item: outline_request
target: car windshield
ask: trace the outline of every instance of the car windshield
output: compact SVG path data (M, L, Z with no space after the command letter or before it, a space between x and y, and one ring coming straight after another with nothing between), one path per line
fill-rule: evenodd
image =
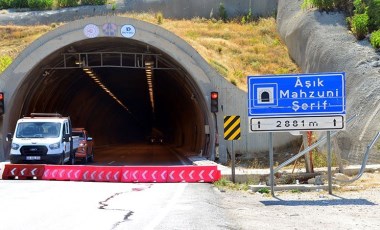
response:
M47 137L54 138L59 137L60 132L61 128L61 124L57 122L20 122L17 127L16 133L16 137L19 138L43 138Z

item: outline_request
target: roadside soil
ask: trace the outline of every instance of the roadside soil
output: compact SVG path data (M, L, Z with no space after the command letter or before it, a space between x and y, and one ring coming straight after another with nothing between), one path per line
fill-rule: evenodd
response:
M334 189L332 195L323 190L318 190L305 192L295 191L275 191L275 198L268 194L254 193L246 191L227 190L223 192L218 190L226 210L230 213L234 223L238 224L235 229L343 229L380 229L380 173L377 171L373 173L364 173L360 179L351 184L341 185L339 189Z

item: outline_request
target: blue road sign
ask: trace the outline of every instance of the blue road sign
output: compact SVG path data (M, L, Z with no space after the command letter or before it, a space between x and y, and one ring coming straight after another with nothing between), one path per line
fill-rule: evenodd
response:
M345 73L319 73L317 74L276 75L258 76L248 76L248 116L252 117L277 116L287 117L292 116L313 116L346 115L345 85Z

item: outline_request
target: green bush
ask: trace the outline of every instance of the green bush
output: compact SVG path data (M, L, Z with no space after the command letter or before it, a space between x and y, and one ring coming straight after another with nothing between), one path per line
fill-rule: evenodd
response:
M355 36L358 40L361 40L365 38L365 37L368 33L368 24L369 18L367 14L357 14L352 17L351 25L352 31Z
M308 0L304 0L302 7L303 9L311 7L316 7L321 11L331 11L335 9L337 9L347 11L350 9L350 5L352 5L352 2L350 3L351 0Z
M357 14L364 14L366 11L366 7L367 9L365 2L362 0L354 0L353 4L354 6L354 13Z
M81 0L81 5L105 5L107 2L107 0Z
M159 12L155 15L157 22L157 24L161 25L163 23L164 17L162 13L160 12Z
M374 48L379 49L380 47L380 29L374 32L372 32L370 39L371 44Z
M78 1L76 0L57 0L58 6L61 7L67 7L78 6Z
M344 12L348 15L352 15L353 11L353 0L334 0L334 6L339 10L340 10Z
M34 9L51 9L53 4L53 0L27 0L28 6L29 8Z
M226 9L223 3L220 3L219 8L219 15L220 19L224 22L227 22L228 17Z
M0 0L0 9L5 9L9 8L9 0Z
M24 8L28 7L28 2L24 0L0 0L0 8Z
M2 73L12 62L12 58L10 56L6 55L2 55L1 57L0 55L0 73Z
M330 11L334 9L334 0L310 0L311 4L319 9L319 10L324 11Z
M353 1L355 0L304 0L302 5L301 8L304 9L315 7L316 7L321 11L332 11L336 9L342 11L343 11L349 16L353 15Z
M374 31L380 29L380 0L369 0L368 6L368 10L369 22L368 26L370 31Z

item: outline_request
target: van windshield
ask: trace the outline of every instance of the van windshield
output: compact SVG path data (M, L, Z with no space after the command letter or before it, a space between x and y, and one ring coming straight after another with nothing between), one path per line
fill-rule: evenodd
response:
M17 127L16 133L16 137L19 138L44 138L48 137L52 138L56 138L60 136L61 127L61 123L57 122L20 122Z

